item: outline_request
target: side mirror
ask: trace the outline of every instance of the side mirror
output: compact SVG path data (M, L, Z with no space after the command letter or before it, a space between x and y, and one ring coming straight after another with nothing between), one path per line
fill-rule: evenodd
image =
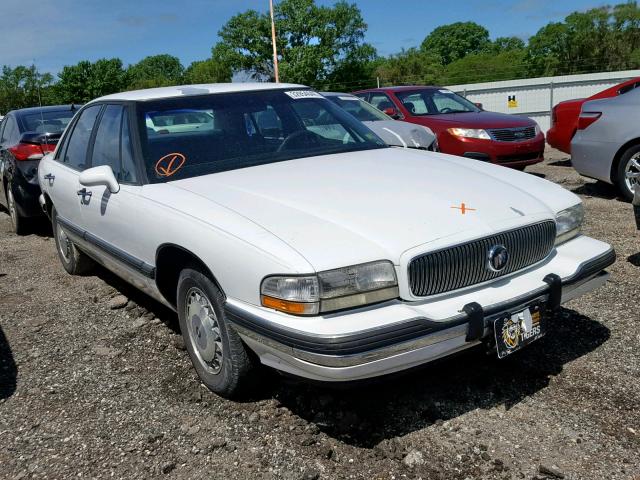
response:
M383 114L384 113L394 119L398 119L402 117L400 115L399 113L396 109L392 107L388 107L383 110Z
M473 104L481 110L483 110L483 104L478 102L479 103L475 103Z
M111 167L106 165L86 169L79 175L79 183L85 187L100 186L105 186L112 193L116 193L119 191L120 187Z

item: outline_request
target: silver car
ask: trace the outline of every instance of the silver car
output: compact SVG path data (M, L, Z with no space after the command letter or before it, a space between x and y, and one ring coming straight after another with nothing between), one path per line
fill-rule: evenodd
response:
M578 123L578 129L571 143L572 165L581 175L600 180L615 185L624 198L630 201L634 198L634 190L640 178L640 89L635 89L623 95L611 98L590 101L583 104Z
M365 124L379 136L387 145L408 148L414 148L434 151L438 151L436 135L427 127L395 120L360 98L350 94L330 92L323 92L322 95L345 110Z

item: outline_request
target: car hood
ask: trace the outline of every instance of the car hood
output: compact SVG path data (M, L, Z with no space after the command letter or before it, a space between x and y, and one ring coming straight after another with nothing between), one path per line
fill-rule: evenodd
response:
M306 259L317 271L379 259L389 259L398 265L404 251L442 239L458 242L553 217L555 212L577 202L577 197L561 188L534 176L458 157L416 150L385 148L365 151L297 159L169 182L174 191L171 195L194 195L214 202L257 224L286 243ZM201 205L200 198L181 198L180 205ZM557 199L560 207L547 204L536 198L536 192L543 198ZM208 216L196 208L187 214L202 219ZM461 203L469 210L461 211Z
M467 128L479 128L483 129L490 128L504 128L523 127L535 125L534 121L526 117L508 114L484 111L479 112L470 112L460 113L442 114L430 116L413 117L416 118L422 118L426 121L433 120L442 124L446 124L447 127L456 126Z
M429 128L424 126L393 120L382 120L378 121L369 121L363 122L381 138L388 145L415 148L427 148L434 142L435 136Z

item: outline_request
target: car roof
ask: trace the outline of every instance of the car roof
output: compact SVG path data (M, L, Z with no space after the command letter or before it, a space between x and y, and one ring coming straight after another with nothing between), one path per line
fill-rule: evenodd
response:
M430 85L412 85L410 86L395 86L366 89L357 91L356 93L361 92L367 92L386 91L393 92L402 91L406 91L424 89L441 89L442 87Z
M11 113L19 116L29 114L50 112L61 111L72 111L79 108L82 105L73 105L63 105L30 107L26 108L13 110L7 113L7 114Z
M231 93L264 90L276 90L296 88L308 88L303 85L266 82L254 82L250 83L228 83L206 84L183 85L122 92L101 97L94 100L91 102L104 101L145 101L193 95L200 95L224 93Z

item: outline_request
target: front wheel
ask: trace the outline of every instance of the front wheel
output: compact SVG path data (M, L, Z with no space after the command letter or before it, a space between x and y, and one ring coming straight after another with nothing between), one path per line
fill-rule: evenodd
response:
M57 213L54 206L51 214L53 231L57 252L60 260L64 268L69 274L78 275L85 273L93 267L94 263L88 256L79 250L68 236L64 229L57 219Z
M251 375L256 369L255 363L235 330L226 322L223 309L224 295L209 277L196 268L186 268L180 274L177 290L177 308L180 326L185 345L196 371L202 382L212 391L224 397L233 397L248 390L251 385Z
M615 178L615 183L622 196L629 201L633 200L634 190L640 182L640 145L634 145L625 151L620 160Z

